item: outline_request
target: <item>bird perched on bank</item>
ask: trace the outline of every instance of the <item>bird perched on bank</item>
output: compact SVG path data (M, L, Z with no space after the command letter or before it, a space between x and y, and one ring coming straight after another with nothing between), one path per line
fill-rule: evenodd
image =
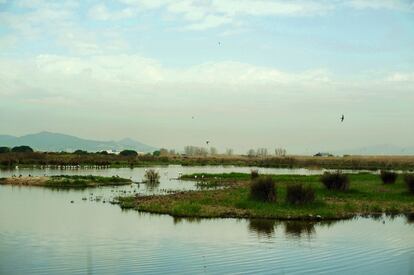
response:
M344 120L344 115L342 114L341 118L341 122L345 121Z

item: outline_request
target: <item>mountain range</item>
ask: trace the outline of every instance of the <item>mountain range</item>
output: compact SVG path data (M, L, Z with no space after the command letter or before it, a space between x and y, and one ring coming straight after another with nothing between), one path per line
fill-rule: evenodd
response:
M152 152L158 149L129 138L125 138L118 141L102 141L86 139L64 134L43 131L39 133L25 135L19 137L8 135L0 135L0 146L5 146L10 147L22 145L27 145L38 151L46 151L53 152L66 151L71 152L79 149L91 152L95 152L105 150L111 150L120 151L126 149L131 149L140 152Z

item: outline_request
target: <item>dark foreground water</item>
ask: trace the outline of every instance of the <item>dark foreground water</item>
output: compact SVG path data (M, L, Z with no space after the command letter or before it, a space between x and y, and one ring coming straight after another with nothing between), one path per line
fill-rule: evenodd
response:
M117 205L81 199L90 196L91 192L100 192L104 197L118 191L110 188L62 191L31 187L0 186L0 274L100 274L173 273L177 274L228 273L311 274L414 274L414 224L412 218L402 216L394 217L361 218L331 223L283 222L260 220L214 219L175 219L169 216L142 214L135 211L122 211ZM164 175L165 180L160 184L163 188L185 188L186 182L171 181ZM134 186L123 187L125 191L152 192L161 189ZM117 170L121 177L123 170ZM4 170L0 176L5 176Z

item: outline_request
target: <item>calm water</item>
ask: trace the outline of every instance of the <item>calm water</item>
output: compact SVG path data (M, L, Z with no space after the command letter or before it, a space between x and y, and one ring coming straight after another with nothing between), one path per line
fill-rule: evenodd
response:
M188 274L247 273L298 274L320 273L331 274L414 274L414 224L412 218L396 217L361 218L339 222L323 223L283 222L260 220L214 219L175 219L169 216L142 214L135 211L122 211L117 205L80 199L92 192L110 196L120 190L109 188L62 191L31 187L0 186L0 274L104 274L165 273ZM144 185L123 187L122 192L161 192L165 189L194 189L193 183L170 180L180 173L202 172L247 171L251 168L193 167L174 167L160 168L162 180L159 186L151 188ZM65 171L66 173L85 174L117 175L141 181L144 169L109 169L105 170L89 170ZM314 171L303 170L263 169L261 173L314 173ZM19 174L62 174L61 170L20 170ZM0 171L0 177L11 175L17 171Z

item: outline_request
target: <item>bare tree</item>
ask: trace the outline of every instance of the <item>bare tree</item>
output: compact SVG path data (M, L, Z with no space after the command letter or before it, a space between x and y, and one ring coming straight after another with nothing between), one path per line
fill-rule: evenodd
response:
M286 149L282 148L276 148L275 151L275 155L281 157L287 156L286 155Z
M228 156L232 156L233 154L233 149L229 148L227 148L226 151L226 155Z
M268 155L268 151L267 148L258 148L256 154L257 156L264 157Z

